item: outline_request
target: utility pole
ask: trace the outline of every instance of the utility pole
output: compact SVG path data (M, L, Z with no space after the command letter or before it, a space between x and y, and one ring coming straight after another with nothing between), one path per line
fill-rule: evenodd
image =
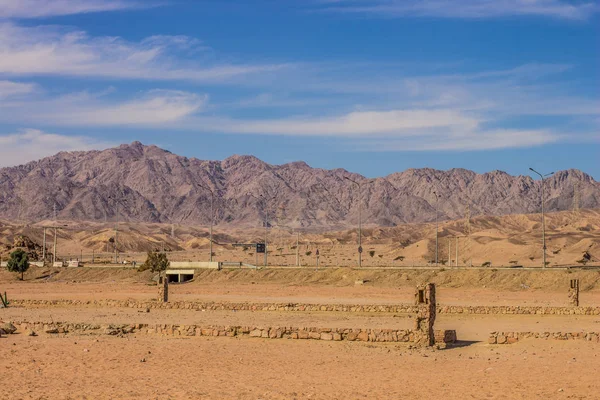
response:
M448 266L450 266L452 265L451 260L451 237L448 237Z
M299 251L299 232L297 232L296 243L296 266L300 266Z
M438 195L435 190L434 192L436 203L435 210L436 208L435 222L436 220L436 236L435 249L436 247L435 254L435 263L437 267L438 265L438 242L439 244L438 233L439 230L438 225L438 199L439 195Z
M43 230L43 254L42 256L43 262L45 265L46 255L46 227L44 227Z
M580 199L579 182L574 183L573 193L573 210L575 215L579 214L580 206Z
M546 268L546 249L545 226L544 203L545 202L544 195L544 191L545 177L550 176L554 174L554 172L549 173L544 175L540 173L532 168L528 168L533 172L540 176L542 184L541 197L542 222L542 230L543 252L543 268Z
M470 261L471 267L472 265L471 244L470 242L471 226L470 216L471 216L470 210L470 206L471 205L467 204L466 209L466 217L467 243L466 243L464 252L469 252ZM465 265L466 263L466 257L465 259Z
M211 196L211 201L210 220L209 241L210 241L209 246L209 253L210 251L209 261L212 262L213 260L213 234L214 212L214 191L204 185L198 184L200 187L210 192Z
M268 228L268 206L269 205L265 204L265 240L264 238L265 245L264 262L264 266L267 267L267 248Z
M271 197L267 199L263 194L259 195L258 197L250 193L247 194L251 196L258 200L262 200L264 202L265 214L265 220L264 224L265 230L265 235L264 242L265 246L264 261L265 268L268 264L268 255L267 257L268 250L267 246L268 234L268 216L269 202L275 199L277 197L275 196Z
M118 233L119 213L119 201L115 199L116 203L116 214L115 235L115 243L114 254L115 264L119 263L118 262Z
M53 267L56 260L56 259L57 253L56 255L57 249L57 229L55 225L54 230L54 239L53 256Z
M458 250L459 238L460 237L456 236L456 240L455 245L456 254L455 263L456 267L458 267Z
M343 177L346 179L357 185L359 193L358 198L359 208L359 212L358 235L358 267L362 269L362 250L363 252L362 245L362 195L361 184L347 177Z

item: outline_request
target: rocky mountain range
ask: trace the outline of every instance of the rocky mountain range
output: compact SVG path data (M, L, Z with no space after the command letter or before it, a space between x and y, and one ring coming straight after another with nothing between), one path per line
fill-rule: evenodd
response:
M361 213L364 225L391 226L404 223L435 221L437 204L440 219L464 218L468 205L471 215L494 215L536 213L541 209L541 182L528 176L515 176L499 171L480 174L464 169L439 170L429 169L410 169L372 180L343 169L328 170L312 168L302 161L272 166L252 156L233 156L221 161L207 161L179 156L157 147L134 143L101 151L65 152L20 166L0 169L0 219L34 222L42 220L77 220L159 222L190 225L209 225L212 196L215 224L234 226L263 226L266 216L269 224L292 228L339 229L356 227ZM579 170L558 171L545 181L545 206L548 211L569 210L576 204L581 208L600 208L600 183Z

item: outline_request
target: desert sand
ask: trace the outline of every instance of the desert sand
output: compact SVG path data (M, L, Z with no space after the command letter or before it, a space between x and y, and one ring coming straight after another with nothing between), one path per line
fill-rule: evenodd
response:
M467 220L441 221L438 235L438 260L440 266L505 266L542 267L541 214L530 215L480 216ZM41 258L44 227L61 226L57 231L57 260L80 260L90 265L110 263L115 261L115 244L109 240L115 237L115 223L96 223L81 221L42 221L37 223L0 221L0 257L6 258L20 237L25 236L31 240L33 258ZM333 232L311 231L294 231L275 224L268 231L268 266L296 266L297 262L302 266L315 266L319 250L319 266L357 266L357 230ZM209 261L209 235L207 226L196 226L123 222L118 225L117 248L119 261L143 263L149 250L166 250L171 261ZM363 267L405 267L435 265L435 224L404 224L392 228L366 227L362 230ZM567 266L600 265L600 212L596 210L581 210L576 212L549 213L546 217L547 260L548 266ZM263 254L257 255L252 243L264 241L265 230L250 226L244 228L220 225L214 228L213 260L227 262L243 262L259 266L264 265ZM51 227L47 232L47 252L53 252L54 231Z
M131 334L122 337L74 333L29 335L23 331L0 338L1 386L11 399L350 399L469 399L519 399L548 398L597 399L600 387L594 371L600 367L600 346L597 342L529 339L508 345L491 345L486 341L491 331L600 331L600 315L475 315L439 314L435 329L455 329L460 340L446 349L415 348L405 343L392 343L279 340L243 337L183 337ZM412 302L415 285L435 280L439 305L523 305L566 306L568 280L575 277L582 281L581 303L586 306L600 306L600 289L597 271L429 270L375 271L340 268L322 270L296 269L203 271L191 282L170 285L170 301L275 302L299 302L315 304L388 304ZM413 326L412 314L374 313L255 311L214 311L195 309L153 309L143 313L136 309L87 305L40 305L0 309L0 321L59 321L101 324L137 323L144 324L191 324L392 328L404 329ZM150 272L127 269L70 268L56 269L31 267L23 282L5 270L0 272L0 291L6 291L10 300L115 300L148 301L156 299L157 287ZM367 281L362 285L354 285L357 278Z

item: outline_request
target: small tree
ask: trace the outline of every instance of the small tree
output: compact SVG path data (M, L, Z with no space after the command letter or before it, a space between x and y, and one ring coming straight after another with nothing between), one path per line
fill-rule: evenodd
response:
M170 263L167 258L166 253L155 251L149 251L147 254L147 258L144 264L145 269L151 269L152 272L160 272L165 270L169 267Z
M28 270L29 266L30 266L27 253L23 249L18 249L11 253L7 265L7 269L11 272L21 272L21 280L25 279L24 278L24 272Z

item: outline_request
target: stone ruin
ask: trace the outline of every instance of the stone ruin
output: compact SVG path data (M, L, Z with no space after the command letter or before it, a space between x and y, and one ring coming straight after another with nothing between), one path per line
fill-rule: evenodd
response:
M571 306L578 307L579 305L579 279L571 279L570 282L570 286L568 295L570 303Z
M436 317L436 305L435 284L431 283L424 285L418 286L415 295L415 304L417 307L417 314L415 320L414 333L415 337L414 341L416 345L427 346L435 346L435 336L434 325Z
M169 284L167 275L165 274L161 274L159 275L158 286L158 301L160 302L167 303L168 301L168 288Z

